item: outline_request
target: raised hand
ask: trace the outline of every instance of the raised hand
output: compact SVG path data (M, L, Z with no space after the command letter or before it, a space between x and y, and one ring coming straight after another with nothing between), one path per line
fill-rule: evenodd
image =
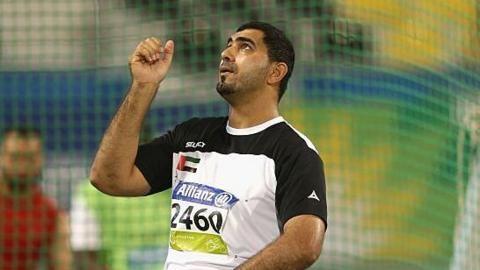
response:
M150 37L139 43L129 60L130 71L134 82L141 83L160 83L165 77L171 65L174 51L174 42L171 40L167 41L164 47L160 40L154 37Z

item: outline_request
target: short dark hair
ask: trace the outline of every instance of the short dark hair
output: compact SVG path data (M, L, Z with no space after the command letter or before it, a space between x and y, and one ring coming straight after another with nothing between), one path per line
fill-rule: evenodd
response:
M41 135L41 133L39 129L29 126L13 126L3 129L3 131L0 135L0 153L3 152L3 147L5 142L5 138L9 135L11 134L15 134L19 136L20 138L25 139L35 138L36 139L42 140Z
M254 29L259 30L263 32L264 36L263 40L266 45L268 53L269 61L285 62L288 68L287 73L280 83L279 92L279 100L281 99L286 90L289 78L290 78L294 68L295 54L293 46L289 39L286 36L284 32L272 25L264 22L253 21L242 25L235 31L238 32L248 29Z
M12 133L14 133L18 135L23 138L30 137L36 137L40 138L41 137L41 133L39 129L31 126L12 126L4 129L2 133L2 137L4 137Z

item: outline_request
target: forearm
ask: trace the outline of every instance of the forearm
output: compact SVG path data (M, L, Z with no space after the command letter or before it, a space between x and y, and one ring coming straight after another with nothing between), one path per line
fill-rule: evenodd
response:
M132 171L136 154L138 148L139 136L141 125L146 114L155 95L159 84L153 83L138 83L134 81L127 95L118 110L105 133L94 160L90 174L90 178L95 186L101 190L108 193L113 188L123 179L128 178Z
M325 223L318 218L310 215L300 215L290 219L284 227L284 232L281 236L243 264L238 267L239 270L246 270L253 269L257 270L276 269L305 269L314 263L320 255L322 249L325 230Z
M59 270L67 270L71 269L72 263L72 255L70 245L70 223L67 215L63 212L58 214L57 221L57 229L55 235L54 241L50 247L49 254L50 269Z
M262 270L273 269L271 270L286 269L284 270L293 269L305 269L315 262L319 254L312 253L309 249L305 249L298 243L294 237L290 236L282 236L269 245L257 254L238 267L237 270L247 270L251 269Z

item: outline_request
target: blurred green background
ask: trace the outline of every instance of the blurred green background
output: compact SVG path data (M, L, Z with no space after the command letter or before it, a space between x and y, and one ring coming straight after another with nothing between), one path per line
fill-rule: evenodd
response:
M48 160L42 187L66 209L70 209L72 197L86 181L88 166L103 132L129 86L127 59L139 41L150 36L176 40L176 53L172 70L158 93L147 121L152 136L157 136L179 122L194 116L225 115L228 108L215 92L219 55L228 37L242 23L252 20L265 20L286 31L296 49L296 66L280 110L287 120L311 139L319 151L326 165L329 226L322 256L312 269L480 269L480 229L474 225L480 223L479 197L476 152L476 137L480 104L480 0L334 0L314 1L276 0L141 0L108 0L100 1L54 0L46 1L0 1L0 129L13 124L34 123L46 134ZM159 206L159 214L169 220L170 206Z

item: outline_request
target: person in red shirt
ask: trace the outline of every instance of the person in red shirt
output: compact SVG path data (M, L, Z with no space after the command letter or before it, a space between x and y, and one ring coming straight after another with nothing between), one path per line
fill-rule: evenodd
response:
M0 270L28 270L37 269L41 261L46 261L48 270L63 270L70 269L71 261L69 242L69 228L67 215L58 209L53 200L43 195L38 183L43 163L41 134L38 130L26 128L11 128L4 131L0 147Z

